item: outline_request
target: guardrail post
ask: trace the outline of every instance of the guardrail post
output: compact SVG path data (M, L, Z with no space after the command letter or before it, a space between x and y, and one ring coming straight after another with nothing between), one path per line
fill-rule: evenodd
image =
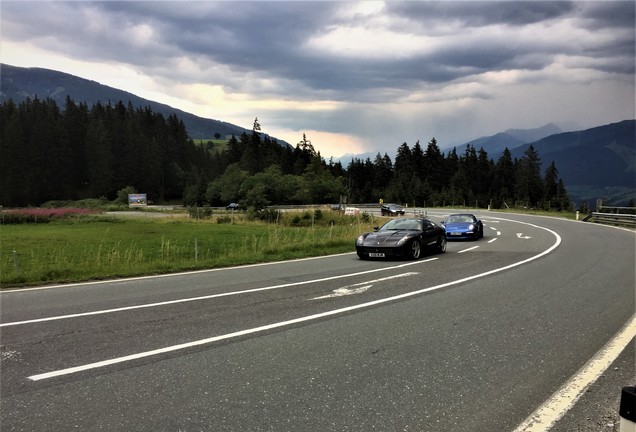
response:
M619 411L620 415L620 432L636 432L636 387L623 387L621 396L620 409Z

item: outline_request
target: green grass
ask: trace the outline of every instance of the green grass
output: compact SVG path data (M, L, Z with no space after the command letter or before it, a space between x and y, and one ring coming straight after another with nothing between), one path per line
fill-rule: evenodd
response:
M219 223L212 219L199 221L185 218L112 218L88 217L84 219L68 221L64 220L41 224L0 225L0 288L93 280L211 268L323 255L353 251L355 240L361 231L371 230L374 220L364 222L359 218L343 217L332 219L325 218L320 225L298 226L252 222Z

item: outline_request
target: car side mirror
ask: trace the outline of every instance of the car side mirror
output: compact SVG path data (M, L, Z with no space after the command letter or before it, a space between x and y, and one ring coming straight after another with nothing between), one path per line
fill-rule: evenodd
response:
M439 223L441 223L441 225L445 225L445 220L443 220Z
M374 226L373 229L374 231L378 231L379 229L379 227L378 226Z

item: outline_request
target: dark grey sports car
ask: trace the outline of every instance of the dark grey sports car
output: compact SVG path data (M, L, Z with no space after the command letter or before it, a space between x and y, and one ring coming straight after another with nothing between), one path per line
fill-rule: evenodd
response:
M447 241L444 228L435 224L427 218L398 218L390 221L381 227L376 229L372 232L368 232L359 236L356 242L357 255L362 259L375 258L404 258L419 259L423 248L431 248L443 254L446 250Z

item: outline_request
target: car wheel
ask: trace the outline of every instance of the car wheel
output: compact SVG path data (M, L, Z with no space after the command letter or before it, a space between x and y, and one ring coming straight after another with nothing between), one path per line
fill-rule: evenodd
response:
M420 258L421 254L421 245L419 241L420 240L415 239L411 244L410 253L410 257L414 260L416 260Z
M440 235L437 241L436 246L437 249L439 253L444 253L446 252L447 244L447 240L445 236L441 235Z

